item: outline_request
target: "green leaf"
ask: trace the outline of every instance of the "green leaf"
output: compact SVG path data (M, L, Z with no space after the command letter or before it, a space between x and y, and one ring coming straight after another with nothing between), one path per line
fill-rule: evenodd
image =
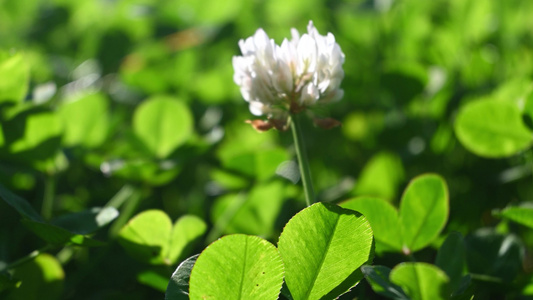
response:
M450 285L454 291L456 290L461 282L465 268L466 263L464 242L461 234L457 232L451 232L438 250L435 264L446 273L450 280Z
M380 198L366 197L358 197L341 203L340 204L341 207L357 211L364 215L366 217L372 228L375 240L376 240L376 252L396 251L398 252L402 250L402 240L398 213L397 209L388 202Z
M224 24L229 21L234 20L239 14L243 5L243 0L232 0L222 3L220 1L212 0L207 0L201 3L193 0L184 0L177 2L169 2L162 6L163 13L166 15L172 15L173 18L179 19L181 23L188 24L185 26L196 25L194 26L203 25L211 25ZM183 11L188 11L187 15L182 14Z
M390 268L383 266L375 265L377 266L370 266L366 265L361 267L361 271L362 271L366 279L372 288L372 290L378 294L382 295L389 298L397 300L410 300L408 298L400 287L390 282L389 277L391 270Z
M143 102L136 110L133 119L133 127L136 134L157 158L164 158L171 154L175 149L181 145L191 136L193 129L193 117L187 106L179 99L168 96L155 96Z
M449 280L446 274L440 269L433 265L425 263L401 263L392 270L390 274L390 281L395 284L401 287L410 299L415 300L431 300L450 299Z
M518 107L512 102L490 99L486 99L469 103L462 107L455 121L455 131L460 142L469 150L476 154L481 156L497 158L510 156L530 147L532 140L532 134L525 125L522 120L522 114Z
M233 173L218 169L214 169L210 171L210 175L212 179L226 190L241 190L245 188L248 184L248 180L244 177L233 174Z
M283 264L276 248L267 241L255 236L238 234L226 236L214 242L201 253L193 267L190 279L190 300L211 298L224 299L278 299L283 281Z
M19 288L21 283L21 281L12 277L12 275L6 271L2 271L4 272L0 272L0 294L1 296L3 291L15 288Z
M9 102L21 102L26 95L28 90L30 73L29 70L29 65L25 57L22 53L18 53L11 56L3 51L0 55L0 78L3 78L0 82L0 103L8 101Z
M529 278L529 282L523 287L521 293L525 296L533 296L533 278L531 275Z
M167 214L159 210L147 210L133 217L119 232L119 242L130 256L140 261L152 264L171 264L171 262L165 260L164 254L168 252L168 245L172 229L172 223Z
M285 277L286 283L294 299L307 299L336 298L357 284L362 278L360 267L371 260L373 256L373 241L372 230L366 218L357 212L326 203L316 203L295 215L286 225L279 239L278 247L285 266Z
M5 299L8 300L17 300L21 299L28 300L51 300L60 299L63 291L63 283L65 275L61 265L54 256L45 253L39 255L34 259L23 264L15 268L13 273L13 277L21 280L21 287L12 291Z
M398 186L404 179L404 171L401 160L397 155L387 152L383 152L374 156L365 166L360 175L354 191L356 195L380 197L390 201L396 195Z
M411 100L415 97L423 92L428 80L427 70L423 66L415 64L405 64L392 67L383 73L381 80L384 88L387 89L396 100L405 103Z
M525 254L524 246L517 236L511 234L505 235L498 234L489 228L482 228L465 238L466 258L469 272L478 275L483 275L482 278L492 282L511 282L522 270L522 264Z
M2 123L0 123L0 148L4 146L5 142L4 134L3 131L2 127Z
M97 207L80 212L68 214L66 214L54 219L51 223L58 226L79 234L88 234L92 233L108 224L118 217L119 213L114 207L100 208L95 208Z
M275 148L271 149L265 149L261 151L251 150L253 151L242 153L238 153L226 158L222 161L224 166L229 169L237 171L245 175L254 176L260 180L265 180L271 178L275 173L278 166L289 158L286 150L281 148Z
M173 228L170 243L169 251L167 255L168 259L172 262L175 262L187 255L190 250L188 248L206 232L207 226L205 222L199 217L191 215L186 215L179 218Z
M64 128L63 144L68 147L80 145L91 148L101 145L105 140L109 126L108 111L108 99L103 95L98 93L79 96L64 103L59 107L58 113Z
M4 201L15 209L18 213L27 218L34 221L42 222L44 221L42 218L26 200L20 197L13 193L0 183L0 196Z
M7 121L5 126L11 129L5 132L6 144L9 144L9 151L14 154L18 155L24 160L43 160L53 158L57 153L60 147L60 141L62 133L62 127L58 117L54 112L43 108L36 107L24 110L18 113Z
M271 236L273 232L276 219L278 216L284 201L284 187L282 183L277 181L255 186L248 194L230 194L217 199L212 211L215 226L220 233L232 234L233 233L241 233L265 236ZM213 237L217 239L218 235Z
M423 248L433 241L439 234L444 227L448 217L449 205L448 192L446 183L440 176L433 174L426 174L413 179L407 187L401 200L399 212L399 217L402 233L404 253L410 253Z
M198 254L188 258L181 263L173 273L169 282L167 288L165 295L165 300L188 300L189 290L189 285L190 275L193 267L199 255Z
M193 216L185 216L177 220L174 226L167 214L159 210L148 210L140 213L131 219L119 232L119 242L130 256L142 262L158 265L159 264L171 265L183 254L183 250L187 248L190 244L205 232L206 226L202 220Z
M163 275L159 272L157 272L153 270L143 270L137 274L137 280L138 282L151 287L161 292L165 292L168 282L168 278Z
M104 244L102 242L95 240L83 235L73 233L65 229L51 224L40 222L28 220L21 220L22 224L42 239L49 243L53 245L70 245L70 244L82 246L93 247L101 246Z
M533 229L533 203L529 202L525 202L518 206L511 206L504 209L500 212L497 212L496 215L512 221L528 227Z

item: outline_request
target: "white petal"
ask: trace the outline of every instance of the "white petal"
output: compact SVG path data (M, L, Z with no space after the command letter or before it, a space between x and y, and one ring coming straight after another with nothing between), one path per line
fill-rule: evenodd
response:
M297 49L298 57L297 74L302 75L309 72L315 72L316 66L316 60L317 50L315 41L307 34L304 34L299 41Z
M315 85L311 83L309 83L303 88L301 93L300 104L304 105L309 106L313 105L319 99L320 95L319 91Z
M265 106L261 102L255 101L250 101L249 108L251 113L257 116L259 116L263 115L263 110Z

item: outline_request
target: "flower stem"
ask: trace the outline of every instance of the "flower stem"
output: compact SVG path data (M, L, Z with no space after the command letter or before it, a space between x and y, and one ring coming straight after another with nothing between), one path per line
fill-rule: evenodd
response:
M305 195L307 206L309 206L315 202L315 198L309 165L306 152L305 147L303 136L301 128L299 115L295 114L291 114L291 118L292 122L291 126L299 168Z
M52 248L52 246L51 245L47 245L43 247L43 248L32 251L31 253L7 265L2 268L0 268L0 272L2 272L6 270L10 270L19 266L29 261L30 261L42 253L43 253Z
M55 188L56 184L55 179L55 175L46 174L45 177L45 181L43 201L41 210L41 214L43 218L47 221L51 219L53 212L54 201L55 193Z

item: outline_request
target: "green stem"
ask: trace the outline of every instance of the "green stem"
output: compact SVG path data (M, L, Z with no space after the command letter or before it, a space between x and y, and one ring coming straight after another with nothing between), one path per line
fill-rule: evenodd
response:
M52 248L51 244L44 247L33 251L27 255L13 262L1 269L0 268L0 272L7 270L13 269L27 262L32 260L40 254Z
M133 215L139 206L141 202L142 198L142 191L139 189L134 189L130 191L128 187L128 193L124 196L127 198L126 200L122 199L120 200L121 204L121 209L119 217L114 221L109 230L109 235L112 239L117 237L118 234L121 229L129 220Z
M46 174L45 177L43 203L42 202L41 213L42 217L47 221L51 219L53 212L54 201L55 191L55 177L54 175L50 175Z
M291 119L292 123L291 126L297 158L301 177L306 201L308 207L315 202L315 198L309 165L305 149L305 146L299 118L298 114L292 114Z

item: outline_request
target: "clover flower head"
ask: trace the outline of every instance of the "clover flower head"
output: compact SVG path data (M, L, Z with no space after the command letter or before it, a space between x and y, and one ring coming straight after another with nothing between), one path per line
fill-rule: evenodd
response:
M345 57L333 34L329 33L325 36L320 35L311 20L307 27L307 32L300 36L299 32L295 28L291 29L292 40L284 39L280 45L275 44L274 40L269 38L264 29L258 29L253 36L238 42L243 56L233 56L234 81L240 88L243 98L248 102L251 113L258 116L267 116L271 125L277 128L286 125L289 115L301 112L316 105L323 104L339 100L343 97L343 90L339 88L344 75L342 67Z

